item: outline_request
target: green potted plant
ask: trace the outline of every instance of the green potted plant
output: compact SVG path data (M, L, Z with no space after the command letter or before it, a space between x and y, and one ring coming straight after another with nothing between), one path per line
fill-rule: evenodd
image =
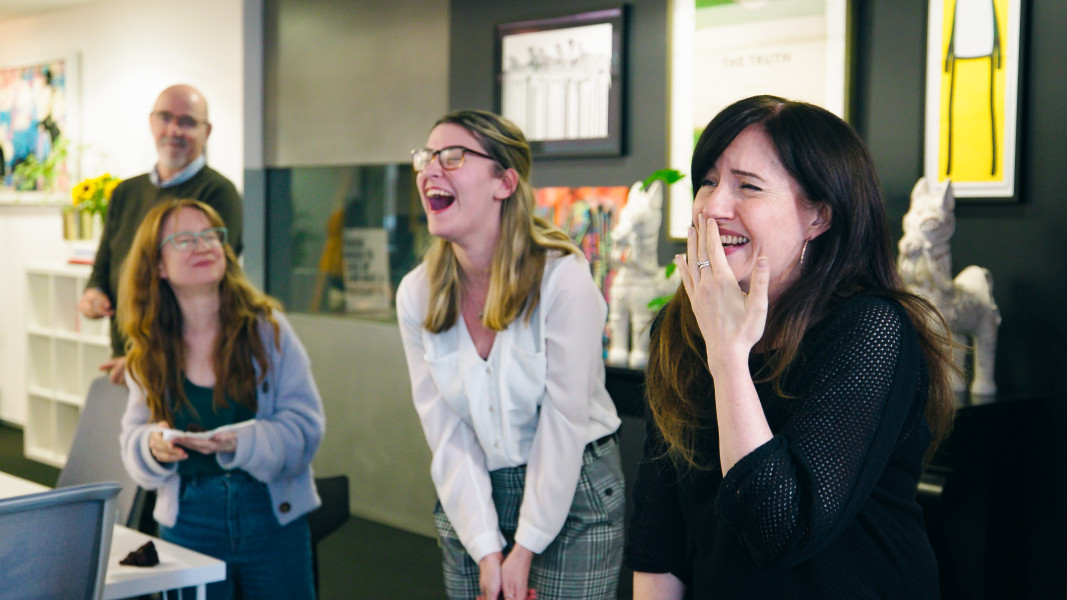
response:
M29 154L26 159L14 167L12 174L13 187L20 191L47 191L52 190L66 160L68 153L68 141L62 137L58 137L51 150L43 161L39 160L34 154Z

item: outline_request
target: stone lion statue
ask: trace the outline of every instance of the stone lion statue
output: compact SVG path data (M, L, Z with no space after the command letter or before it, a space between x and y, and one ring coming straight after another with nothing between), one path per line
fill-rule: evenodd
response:
M955 360L962 371L967 372L967 351L973 351L973 374L969 387L971 394L984 396L995 395L994 369L997 333L1002 318L993 297L993 277L987 269L977 266L968 266L953 279L949 241L955 230L954 195L950 181L943 184L930 183L921 177L912 190L910 207L903 219L903 236L899 242L898 268L903 280L912 291L924 296L936 305L947 320L960 347L955 351ZM967 381L955 381L955 387L958 393L967 389Z
M609 364L642 369L647 365L649 341L649 326L654 313L648 305L652 300L670 293L678 283L667 280L664 267L659 265L657 257L658 238L662 217L664 186L662 181L656 180L643 190L643 182L635 182L628 193L626 203L619 213L617 222L611 232L611 263L617 270L611 283L608 325L610 339L607 358Z

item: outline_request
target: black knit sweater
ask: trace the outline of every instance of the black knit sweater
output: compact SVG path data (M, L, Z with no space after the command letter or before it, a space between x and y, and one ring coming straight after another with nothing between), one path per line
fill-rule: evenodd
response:
M633 571L676 574L686 585L688 598L939 598L936 560L928 540L916 492L930 433L924 414L927 396L927 372L914 326L899 305L883 298L859 297L845 303L805 334L798 359L783 378L787 399L776 394L771 383L757 383L757 390L774 437L735 464L724 477L719 468L715 416L708 417L698 451L713 468L700 470L677 465L665 455L665 445L655 426L650 424L635 489L626 561ZM753 374L764 365L760 357L752 358Z

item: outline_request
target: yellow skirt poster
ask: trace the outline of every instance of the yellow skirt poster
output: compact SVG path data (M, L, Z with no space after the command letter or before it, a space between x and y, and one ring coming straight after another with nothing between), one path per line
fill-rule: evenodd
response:
M925 175L928 179L939 181L951 180L957 197L1011 199L1015 197L1016 127L1020 45L1019 41L1021 0L931 0L928 44Z

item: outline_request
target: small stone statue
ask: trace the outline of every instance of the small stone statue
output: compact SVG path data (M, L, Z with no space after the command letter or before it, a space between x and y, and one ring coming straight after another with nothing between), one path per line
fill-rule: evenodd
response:
M955 230L954 195L951 183L932 184L922 177L913 188L910 207L903 219L903 236L899 243L898 265L901 276L911 291L924 296L937 306L949 324L956 339L962 346L954 352L956 364L965 372L968 349L973 349L973 378L970 384L971 395L995 396L994 369L997 331L1001 321L999 310L993 298L993 277L987 269L973 265L965 268L953 279L949 241ZM955 390L962 393L967 387L966 382L959 380L955 382Z
M672 291L672 286L657 258L657 247L661 222L664 187L662 180L655 180L645 190L641 181L634 183L628 194L626 203L619 213L618 221L612 230L611 260L616 272L610 287L610 303L608 323L610 340L607 358L608 363L642 370L647 364L649 341L649 326L654 313L649 306L651 301Z

